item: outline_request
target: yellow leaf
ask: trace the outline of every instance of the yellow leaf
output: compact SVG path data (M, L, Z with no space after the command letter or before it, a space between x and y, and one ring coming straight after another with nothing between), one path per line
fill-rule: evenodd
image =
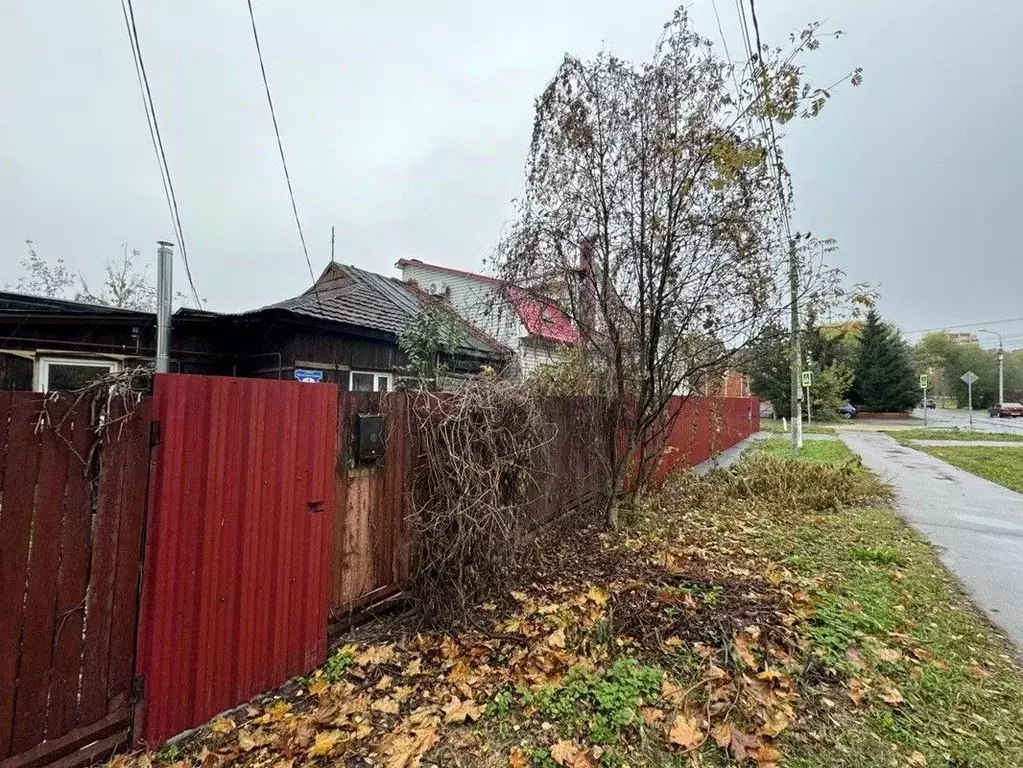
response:
M608 594L598 587L596 586L591 586L587 593L587 598L591 601L600 606L604 605L608 602L609 598Z
M762 765L770 763L776 763L781 756L780 751L774 747L769 745L763 745L756 750L755 757L756 762Z
M318 697L325 693L329 690L329 685L325 679L321 677L314 678L316 679L311 680L308 686L308 692L310 695Z
M562 740L552 746L550 752L551 757L557 765L564 766L567 768L589 768L592 764L587 755L586 752L569 740Z
M393 656L393 645L389 644L381 645L369 646L355 658L359 665L371 665L389 662Z
M231 733L236 727L234 721L228 718L220 718L211 723L210 730L214 733L224 735Z
M371 709L388 714L397 714L399 711L399 703L389 696L375 701L371 705Z
M331 752L341 736L340 730L330 730L317 733L313 746L309 748L308 755L312 757L323 756L327 755Z
M410 675L419 675L422 671L422 663L421 658L417 657L405 667L405 674Z
M565 633L563 629L559 629L548 636L547 641L548 645L558 648L565 648L566 642Z
M448 680L453 683L456 684L464 682L468 679L470 670L468 664L463 660L459 660L450 670L448 674Z
M894 663L903 659L903 654L899 651L895 649L885 648L878 648L874 653L881 662Z
M664 643L667 648L672 649L676 649L681 647L684 645L684 641L677 636L671 636Z
M238 745L241 750L248 752L260 746L260 741L256 739L254 735L250 732L245 730L241 730L238 735Z
M518 591L511 591L510 594L513 598L519 602L524 603L528 601L528 596L524 592Z
M291 704L283 700L277 700L269 707L265 711L271 720L282 720L291 710Z
M478 706L470 698L464 701L453 696L449 702L442 708L445 713L445 722L452 723L460 723L465 722L467 718L472 721L478 720L482 715L484 710L483 707Z
M702 743L704 736L703 732L694 718L683 714L677 714L668 732L668 738L671 743L686 749L693 749Z
M928 764L926 756L918 751L914 751L909 756L907 760L908 765L915 766L925 766Z

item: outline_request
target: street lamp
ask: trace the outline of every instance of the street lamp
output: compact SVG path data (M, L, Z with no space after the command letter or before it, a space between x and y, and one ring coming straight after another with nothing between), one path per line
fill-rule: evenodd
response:
M999 343L998 355L999 373L998 398L998 405L1004 404L1004 383L1003 370L1004 348L1002 335L998 332L985 329L979 329L979 332L989 333L998 337Z

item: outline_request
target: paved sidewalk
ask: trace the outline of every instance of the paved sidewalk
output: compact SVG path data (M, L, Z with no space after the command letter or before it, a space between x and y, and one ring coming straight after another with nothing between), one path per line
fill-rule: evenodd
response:
M937 548L942 563L962 581L978 607L1023 650L1023 495L959 469L925 453L900 445L885 434L844 431L842 440L862 458L865 465L896 486L898 510L908 522Z
M925 447L980 447L1003 448L1023 448L1023 441L996 441L974 440L970 441L948 440L909 440L910 445Z

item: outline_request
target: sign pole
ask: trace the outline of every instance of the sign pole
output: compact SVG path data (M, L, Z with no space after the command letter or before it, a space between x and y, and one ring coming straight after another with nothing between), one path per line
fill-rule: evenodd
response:
M811 388L807 386L806 390L807 410L807 424L812 426L812 411L811 392Z
M972 394L972 381L967 381L968 391L968 399L969 419L969 423L972 428L973 423Z
M924 414L924 418L925 428L928 424L928 411L927 388L927 381L925 377L924 381L923 396Z

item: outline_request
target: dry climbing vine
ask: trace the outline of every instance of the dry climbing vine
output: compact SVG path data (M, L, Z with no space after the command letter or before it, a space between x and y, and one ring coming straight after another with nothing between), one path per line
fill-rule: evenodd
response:
M522 538L527 530L529 505L545 493L543 479L548 472L548 446L555 428L544 420L537 400L521 387L489 375L470 380L456 395L420 392L412 403L410 423L417 446L412 480L413 524L413 552L410 590L425 623L436 625L463 623L475 608L505 587Z

